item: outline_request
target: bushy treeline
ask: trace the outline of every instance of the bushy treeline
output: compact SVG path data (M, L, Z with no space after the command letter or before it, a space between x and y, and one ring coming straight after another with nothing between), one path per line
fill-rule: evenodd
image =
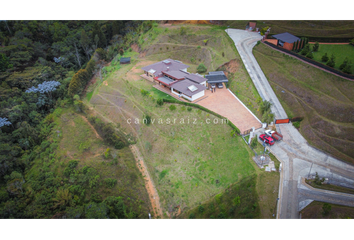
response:
M107 144L112 145L117 149L120 149L128 145L127 141L123 136L119 136L119 134L115 128L112 123L104 123L101 119L96 117L91 116L87 119L94 125L95 128L103 138Z
M73 103L73 97L82 93L87 83L96 70L98 62L111 60L119 51L127 48L141 32L151 27L151 21L144 22L140 21L0 21L0 119L7 119L0 129L0 218L39 218L52 217L51 214L60 212L57 207L52 209L52 199L69 195L75 199L75 194L63 188L59 180L52 180L55 184L52 192L34 187L24 189L21 185L36 179L38 186L45 186L48 172L47 168L42 167L30 177L28 173L31 169L33 161L37 158L49 159L55 159L54 152L55 148L45 140L48 136L52 127L49 114L54 112L56 108L65 103ZM107 142L119 148L125 145L124 140L118 139L113 136L107 138ZM106 137L110 129L106 127L102 131ZM92 203L94 207L104 203ZM34 90L45 87L43 91ZM31 201L35 203L35 207L31 206ZM81 216L91 216L85 215L86 209ZM106 205L105 209L110 209L109 205ZM61 188L62 192L58 193Z

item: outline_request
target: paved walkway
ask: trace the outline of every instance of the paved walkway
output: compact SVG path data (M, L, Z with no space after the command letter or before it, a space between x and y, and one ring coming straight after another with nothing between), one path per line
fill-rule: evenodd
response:
M332 157L310 146L297 129L290 124L277 125L277 130L284 136L283 140L268 148L282 163L282 169L280 177L279 198L277 209L277 218L299 218L299 213L300 203L303 204L305 200L317 200L338 203L338 200L342 194L334 192L330 197L319 191L308 188L305 192L300 183L302 177L306 177L310 174L318 173L320 177L330 177L339 182L354 183L354 166L350 165ZM243 30L229 29L228 34L235 43L236 47L249 74L263 100L269 100L272 104L271 109L277 118L287 118L286 114L263 72L257 62L252 53L252 49L258 41L262 38L258 33L248 32ZM352 206L351 203L342 199L341 204ZM261 135L261 130L256 133Z

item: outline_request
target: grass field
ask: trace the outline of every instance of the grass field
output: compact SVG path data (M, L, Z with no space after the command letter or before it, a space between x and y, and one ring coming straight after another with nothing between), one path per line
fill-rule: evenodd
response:
M271 49L263 44L254 48L254 54L259 64L266 76L282 105L290 118L298 116L305 117L300 126L300 133L307 139L310 144L331 154L338 158L350 163L354 163L354 95L352 94L354 90L354 82L349 81L320 70L291 57Z
M350 45L351 44L346 45L324 44L320 44L320 46L318 52L313 52L314 60L323 63L321 60L322 57L326 52L329 57L329 59L332 54L335 56L335 68L339 70L339 67L343 62L346 57L353 63L354 63L354 46ZM314 44L310 44L310 48L311 50ZM352 69L353 71L353 66Z
M354 218L354 208L340 205L330 204L331 205L331 209L328 215L324 215L323 213L323 209L322 208L324 203L320 202L314 201L301 211L301 215L302 219L350 219Z

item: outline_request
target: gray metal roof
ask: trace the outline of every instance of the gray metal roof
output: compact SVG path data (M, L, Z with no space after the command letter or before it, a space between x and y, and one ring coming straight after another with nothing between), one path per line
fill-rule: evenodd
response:
M173 71L167 70L169 71L162 71L162 73L168 76L176 79L179 80L185 79L185 76L188 74L184 72L179 70L177 71Z
M120 58L120 62L123 63L121 62L125 63L130 62L131 57L130 59L130 57L122 58L124 57Z
M166 71L167 69L170 71L179 71L179 70L188 68L189 66L180 62L170 59L167 59L150 65L148 66L142 67L142 70L147 71L148 71L151 69L155 70L155 76L160 75L162 71ZM167 64L162 61L166 61L171 62Z
M224 75L224 72L222 71L216 71L212 72L209 72L209 75Z
M187 79L188 79L199 84L204 82L208 80L207 79L199 75L195 74L189 74L185 76L186 78Z
M178 81L172 84L171 87L184 94L191 97L192 96L200 92L205 90L207 88L203 85L201 85L191 81L187 79L179 81ZM198 89L192 92L189 88L189 87L193 85Z
M157 78L157 80L168 85L174 82L175 81L171 79L166 77L161 77Z
M271 36L274 37L276 39L280 40L284 42L291 43L293 43L297 41L301 40L301 39L287 32L279 34L278 34Z
M217 83L228 82L228 80L224 74L220 75L206 75L205 78L209 80L206 81L209 83Z

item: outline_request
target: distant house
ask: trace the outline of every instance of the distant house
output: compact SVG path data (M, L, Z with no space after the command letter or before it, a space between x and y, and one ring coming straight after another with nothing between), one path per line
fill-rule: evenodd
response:
M246 30L250 30L251 31L256 28L256 22L248 22L247 27L246 25Z
M271 36L278 41L275 42L274 40L272 43L278 46L283 47L283 48L288 50L291 51L295 42L300 41L301 39L287 32L279 34L278 34Z
M171 90L171 93L187 99L193 101L203 96L205 92L207 79L200 75L187 72L187 69L189 66L179 61L170 59L167 59L160 62L152 64L148 66L142 68L147 76L153 77L154 81L160 83L158 84Z
M209 75L205 75L206 80L207 78L207 83L209 84L226 83L228 82L228 80L226 76L223 71L216 71L214 72L209 72Z
M120 64L129 64L131 60L131 58L130 57L122 58L124 57L120 58Z

